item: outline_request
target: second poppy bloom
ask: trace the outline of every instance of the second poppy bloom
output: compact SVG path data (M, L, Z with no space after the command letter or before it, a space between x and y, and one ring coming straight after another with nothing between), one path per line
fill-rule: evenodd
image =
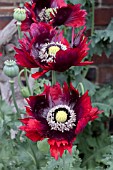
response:
M79 4L76 5L66 4L64 0L32 0L31 3L31 4L27 2L25 3L26 13L26 18L22 23L22 30L26 31L27 29L28 31L32 23L47 22L51 23L54 27L64 25L66 26L79 27L84 25L85 23L86 11L79 8L82 6Z
M72 66L81 66L86 65L91 63L93 62L86 61L82 62L82 60L86 57L88 49L90 49L88 47L87 38L84 36L83 31L79 31L81 32L76 36L72 45L71 47L69 43L63 36L62 32L55 31L49 24L43 23L41 23L37 24L35 23L31 25L30 30L30 37L27 36L18 42L20 42L20 48L15 48L15 49L17 53L15 56L16 60L18 64L25 67L32 68L39 67L43 69L44 70L40 73L36 73L32 75L35 79L39 77L50 70L54 70L59 72L63 72L70 68Z

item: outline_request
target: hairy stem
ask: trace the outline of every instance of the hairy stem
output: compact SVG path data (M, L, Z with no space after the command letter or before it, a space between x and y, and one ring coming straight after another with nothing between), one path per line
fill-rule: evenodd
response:
M13 102L18 115L19 116L20 116L18 107L15 96L14 85L14 80L10 80L9 83L10 83L10 87L12 94Z
M83 84L80 82L77 87L78 90L80 88L82 95L83 95L85 91L84 88Z
M39 169L39 163L38 163L36 155L33 147L30 141L28 140L30 148L32 152L33 158L34 156L35 163L37 170Z
M73 46L74 42L74 36L75 30L73 26L72 31L72 35L71 42L71 46Z
M94 20L95 8L95 0L92 0L92 22L91 33L91 37L93 35L94 31Z
M54 71L52 71L52 84L53 86L56 82L56 72Z
M27 88L28 86L29 93L31 96L31 90L29 84L27 72L27 68L24 68L24 72L26 81Z
M26 81L26 84L28 88L29 92L30 96L31 94L31 92L29 84L27 72L27 68L24 68L24 73ZM17 22L18 33L19 39L22 39L22 35L21 26L21 22Z

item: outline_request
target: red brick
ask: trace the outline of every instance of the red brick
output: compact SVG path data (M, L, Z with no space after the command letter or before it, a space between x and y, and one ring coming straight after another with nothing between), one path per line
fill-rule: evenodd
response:
M113 66L108 66L104 65L100 67L99 68L98 81L97 79L98 83L102 84L105 83L111 83L109 82L113 81Z
M14 4L15 3L5 2L0 2L0 7L5 6L13 6Z
M102 0L102 4L107 5L113 5L113 0Z
M95 65L109 64L113 64L113 54L111 54L109 58L103 53L102 56L94 55L92 59L93 60Z
M0 2L9 3L15 3L15 1L18 2L24 2L24 0L0 0Z
M96 8L95 11L95 25L99 25L98 26L100 25L103 26L108 25L110 21L113 16L113 8Z
M13 14L14 10L14 7L4 7L0 8L0 15L4 16L8 16Z
M0 30L4 28L12 19L14 17L10 16L6 16L4 17L0 17ZM1 23L1 21L2 21L2 22Z

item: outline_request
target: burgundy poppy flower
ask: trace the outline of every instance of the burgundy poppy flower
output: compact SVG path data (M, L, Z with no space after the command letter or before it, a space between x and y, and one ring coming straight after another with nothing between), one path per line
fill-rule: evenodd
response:
M54 30L51 26L45 23L38 23L40 24L33 23L30 28L30 33L31 37L29 39L27 36L21 40L20 41L20 49L16 48L15 49L17 53L15 56L17 63L18 64L25 67L32 68L39 67L43 69L44 70L40 73L36 73L32 74L33 78L38 78L46 72L50 70L54 70L59 72L63 72L70 68L72 66L80 66L90 64L93 62L86 61L82 62L82 61L85 57L87 54L88 49L87 38L84 36L83 31L80 31L77 36L75 36L74 42L71 47L67 40L63 37L63 33L61 32L59 33Z
M0 53L0 58L2 55L2 53Z
M24 125L20 127L21 130L26 132L26 136L30 139L35 142L42 140L45 138L48 138L48 142L50 146L50 150L51 156L52 156L56 159L58 159L59 155L61 158L64 151L64 150L68 150L71 154L73 142L75 141L77 135L82 132L85 127L88 123L90 121L92 121L97 118L101 111L98 111L98 108L93 108L91 104L91 100L87 92L83 95L80 97L78 90L76 90L71 84L69 89L68 85L65 82L62 89L59 83L58 83L52 87L48 86L45 85L45 88L43 93L36 96L32 96L27 99L28 105L30 105L26 107L27 117L23 119L20 120Z
M22 26L21 27L23 31L25 31L29 29L31 24L35 22L35 23L42 22L50 22L54 26L67 25L65 26L79 27L84 25L85 23L85 21L86 11L79 8L82 6L80 4L74 5L70 5L66 4L64 0L32 0L31 3L31 4L27 2L25 4L27 18L22 22Z

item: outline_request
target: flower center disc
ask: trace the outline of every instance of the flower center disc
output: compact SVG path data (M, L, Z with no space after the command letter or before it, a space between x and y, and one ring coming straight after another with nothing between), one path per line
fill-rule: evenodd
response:
M56 46L52 46L48 48L48 54L52 56L55 56L56 54L60 49L60 47Z
M58 111L56 114L56 121L59 122L63 123L64 122L67 120L67 113L66 112L62 110L63 111Z

